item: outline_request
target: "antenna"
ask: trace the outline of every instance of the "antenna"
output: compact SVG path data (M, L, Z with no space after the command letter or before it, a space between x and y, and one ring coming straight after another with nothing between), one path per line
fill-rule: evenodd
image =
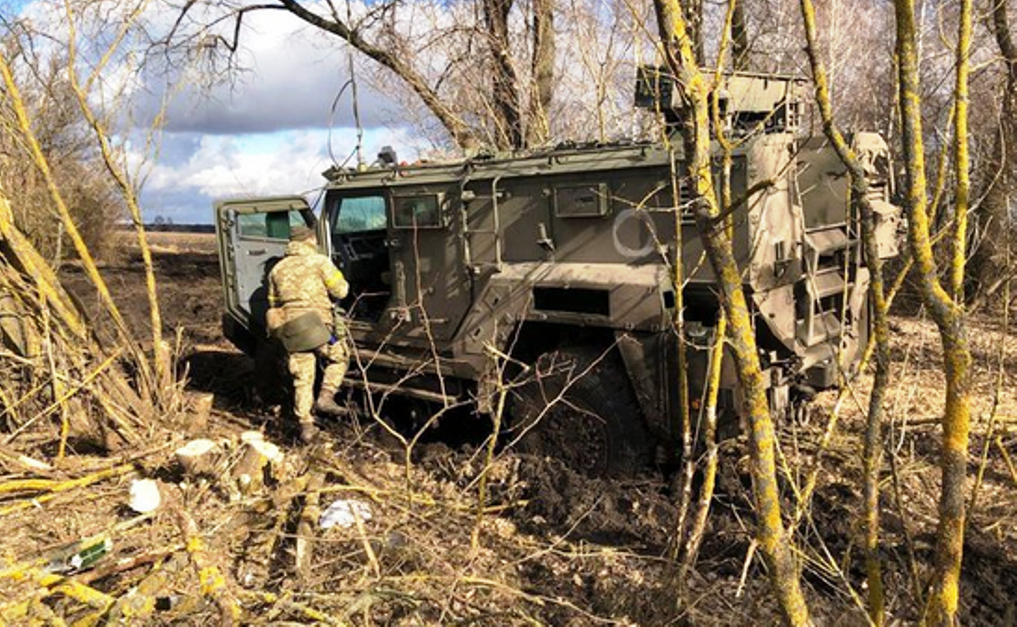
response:
M350 78L344 82L332 102L329 113L328 136L327 144L329 156L335 169L342 170L355 154L357 160L357 169L363 169L365 165L362 152L363 134L363 129L360 117L359 108L358 85L357 85L353 55L349 42L347 42L347 50L348 66ZM352 88L352 106L356 130L356 146L340 164L337 159L332 149L332 135L334 118L340 101L347 88ZM352 22L352 12L349 0L347 0L347 20Z
M355 151L357 162L357 169L360 170L365 167L362 151L363 133L359 110L358 85L356 79L355 69L353 56L352 45L347 41L347 49L348 63L350 78L349 80L352 88L352 107L356 129L357 136ZM347 24L353 24L352 12L352 8L350 0L346 0L347 18Z
M352 51L348 51L348 60L350 76L350 82L352 89L352 106L356 129L357 137L355 150L358 169L362 169L364 163L362 150L363 136L363 129L360 118L359 110L358 87L356 79L355 70Z

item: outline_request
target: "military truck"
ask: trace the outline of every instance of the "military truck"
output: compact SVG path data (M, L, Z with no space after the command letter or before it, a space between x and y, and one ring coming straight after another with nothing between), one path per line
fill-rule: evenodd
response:
M644 142L609 145L566 145L509 156L476 157L454 162L401 164L387 151L372 168L330 168L318 218L301 196L220 201L215 206L225 301L223 332L240 348L252 354L265 350L266 272L283 253L292 224L316 224L322 252L332 257L352 286L344 306L355 353L347 385L370 394L397 395L442 407L469 403L479 415L496 410L499 389L508 389L504 411L510 439L531 450L559 456L593 473L625 472L672 452L680 426L678 373L685 369L694 417L704 385L707 352L718 317L717 279L707 261L689 207L688 185L681 178L681 142L665 144ZM717 85L722 122L734 143L729 178L733 197L742 200L731 212L735 250L749 295L773 410L780 413L807 399L811 391L832 387L856 366L869 332L867 293L869 278L845 170L824 140L804 132L804 81L790 77L732 73ZM887 146L877 134L857 133L851 141L865 163L878 220L880 256L896 256L900 211L890 203L891 176ZM637 104L663 111L675 122L674 90L663 74L644 70L637 86ZM723 369L719 410L732 421L737 417L738 384L730 362ZM676 323L676 304L682 304L681 338ZM682 263L683 285L675 286L677 263Z

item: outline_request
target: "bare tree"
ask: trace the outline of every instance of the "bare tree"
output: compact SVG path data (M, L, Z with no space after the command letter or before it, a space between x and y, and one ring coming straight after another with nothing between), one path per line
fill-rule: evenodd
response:
M348 2L344 8L330 2L318 8L295 0L275 0L265 3L224 0L198 1L179 5L176 25L162 41L165 50L173 50L180 46L232 63L242 39L244 17L254 12L276 11L288 14L339 39L395 76L402 84L409 88L446 130L455 146L472 151L487 143L498 149L512 149L542 143L547 139L549 127L545 116L552 99L554 84L555 33L552 0L532 0L529 47L516 45L512 19L519 4L513 0L481 0L478 7L479 21L447 25L440 31L428 34L428 44L450 38L461 40L459 53L444 56L444 67L434 73L426 63L415 58L414 50L423 43L406 37L400 32L399 13L402 3L391 1L354 7ZM466 111L457 97L450 78L478 65L485 80L471 83L471 88L485 93L486 108ZM493 133L480 132L488 119L493 125ZM476 64L478 47L485 61ZM520 62L528 53L529 62Z
M959 19L956 62L957 76L954 93L956 128L954 146L958 192L952 236L948 239L951 249L947 286L942 285L932 246L927 197L916 23L914 5L911 0L895 0L902 134L906 173L906 204L909 238L923 300L939 330L944 354L943 370L946 376L946 404L942 418L941 463L942 482L932 587L925 612L925 622L937 625L955 624L959 598L959 582L965 523L965 482L970 419L972 359L969 347L962 290L965 265L967 169L967 90L972 8L970 0L962 0Z
M34 130L42 152L53 166L53 171L79 229L90 250L101 256L111 248L110 233L117 220L125 215L125 206L108 179L102 175L104 168L78 109L65 70L66 58L58 55L43 56L33 43L28 25L18 21L0 23L0 31L4 32L3 52L22 77L25 105L34 124ZM48 190L17 128L17 118L8 98L0 98L0 181L11 202L17 223L42 253L58 263L64 254L64 231L54 224Z
M147 159L156 150L154 139L162 120L162 113L156 115L150 132L141 136L140 149L128 150L127 141L138 139L129 129L115 124L129 114L132 104L126 93L137 57L127 46L133 44L133 35L143 28L143 16L152 5L146 0L111 7L98 3L64 3L62 19L47 25L55 30L46 32L23 29L12 33L9 51L0 60L6 106L14 113L10 129L46 189L46 212L41 212L50 230L65 232L115 329L117 336L136 351L135 356L145 396L174 402L169 346L162 340L162 323L153 264L145 235L139 188ZM114 299L80 227L73 196L65 194L58 163L51 162L41 140L18 79L34 76L32 63L17 72L13 61L24 60L40 39L49 42L47 57L61 73L62 105L71 109L77 136L92 158L93 176L103 181L116 200L115 207L124 207L133 222L145 272L149 312L152 362L133 340L133 333Z
M882 453L881 425L883 418L883 405L890 381L890 344L887 299L884 286L882 261L880 257L875 231L876 215L862 158L855 152L834 120L833 108L826 69L820 59L815 10L811 0L801 0L800 4L805 28L808 55L815 85L815 97L821 116L824 132L849 174L852 200L861 214L862 231L867 266L871 273L868 291L874 321L873 336L876 365L873 385L870 395L864 442L864 505L866 566L869 601L869 619L875 625L883 625L885 620L885 606L883 580L879 554L880 544L879 490Z
M712 170L708 82L700 71L692 40L686 27L684 7L676 0L655 0L654 5L666 62L681 89L683 162L689 180L698 230L710 262L718 278L725 317L729 324L728 334L737 365L739 383L744 397L742 410L748 421L750 433L750 453L757 522L757 538L769 571L772 585L785 620L794 625L810 624L809 612L799 583L799 568L782 520L775 461L775 435L753 328L739 268L733 252L732 242L724 226L714 187Z

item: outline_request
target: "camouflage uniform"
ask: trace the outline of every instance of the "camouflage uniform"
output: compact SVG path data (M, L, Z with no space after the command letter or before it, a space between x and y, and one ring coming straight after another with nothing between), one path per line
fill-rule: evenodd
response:
M348 282L326 255L318 253L313 237L313 232L303 227L295 227L284 258L278 262L269 275L269 306L282 308L284 322L310 312L318 314L328 330L332 333L333 340L312 351L290 353L288 366L294 380L294 412L301 425L313 424L312 409L314 405L313 389L317 357L324 359L324 372L318 405L334 405L334 396L341 384L348 367L349 356L345 328L335 329L332 301L344 298L348 292Z

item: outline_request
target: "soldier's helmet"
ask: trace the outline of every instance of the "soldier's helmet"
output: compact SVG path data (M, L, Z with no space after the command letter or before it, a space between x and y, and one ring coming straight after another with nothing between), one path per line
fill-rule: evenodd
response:
M308 241L315 237L315 233L314 230L306 226L295 226L291 229L289 237L290 241Z

